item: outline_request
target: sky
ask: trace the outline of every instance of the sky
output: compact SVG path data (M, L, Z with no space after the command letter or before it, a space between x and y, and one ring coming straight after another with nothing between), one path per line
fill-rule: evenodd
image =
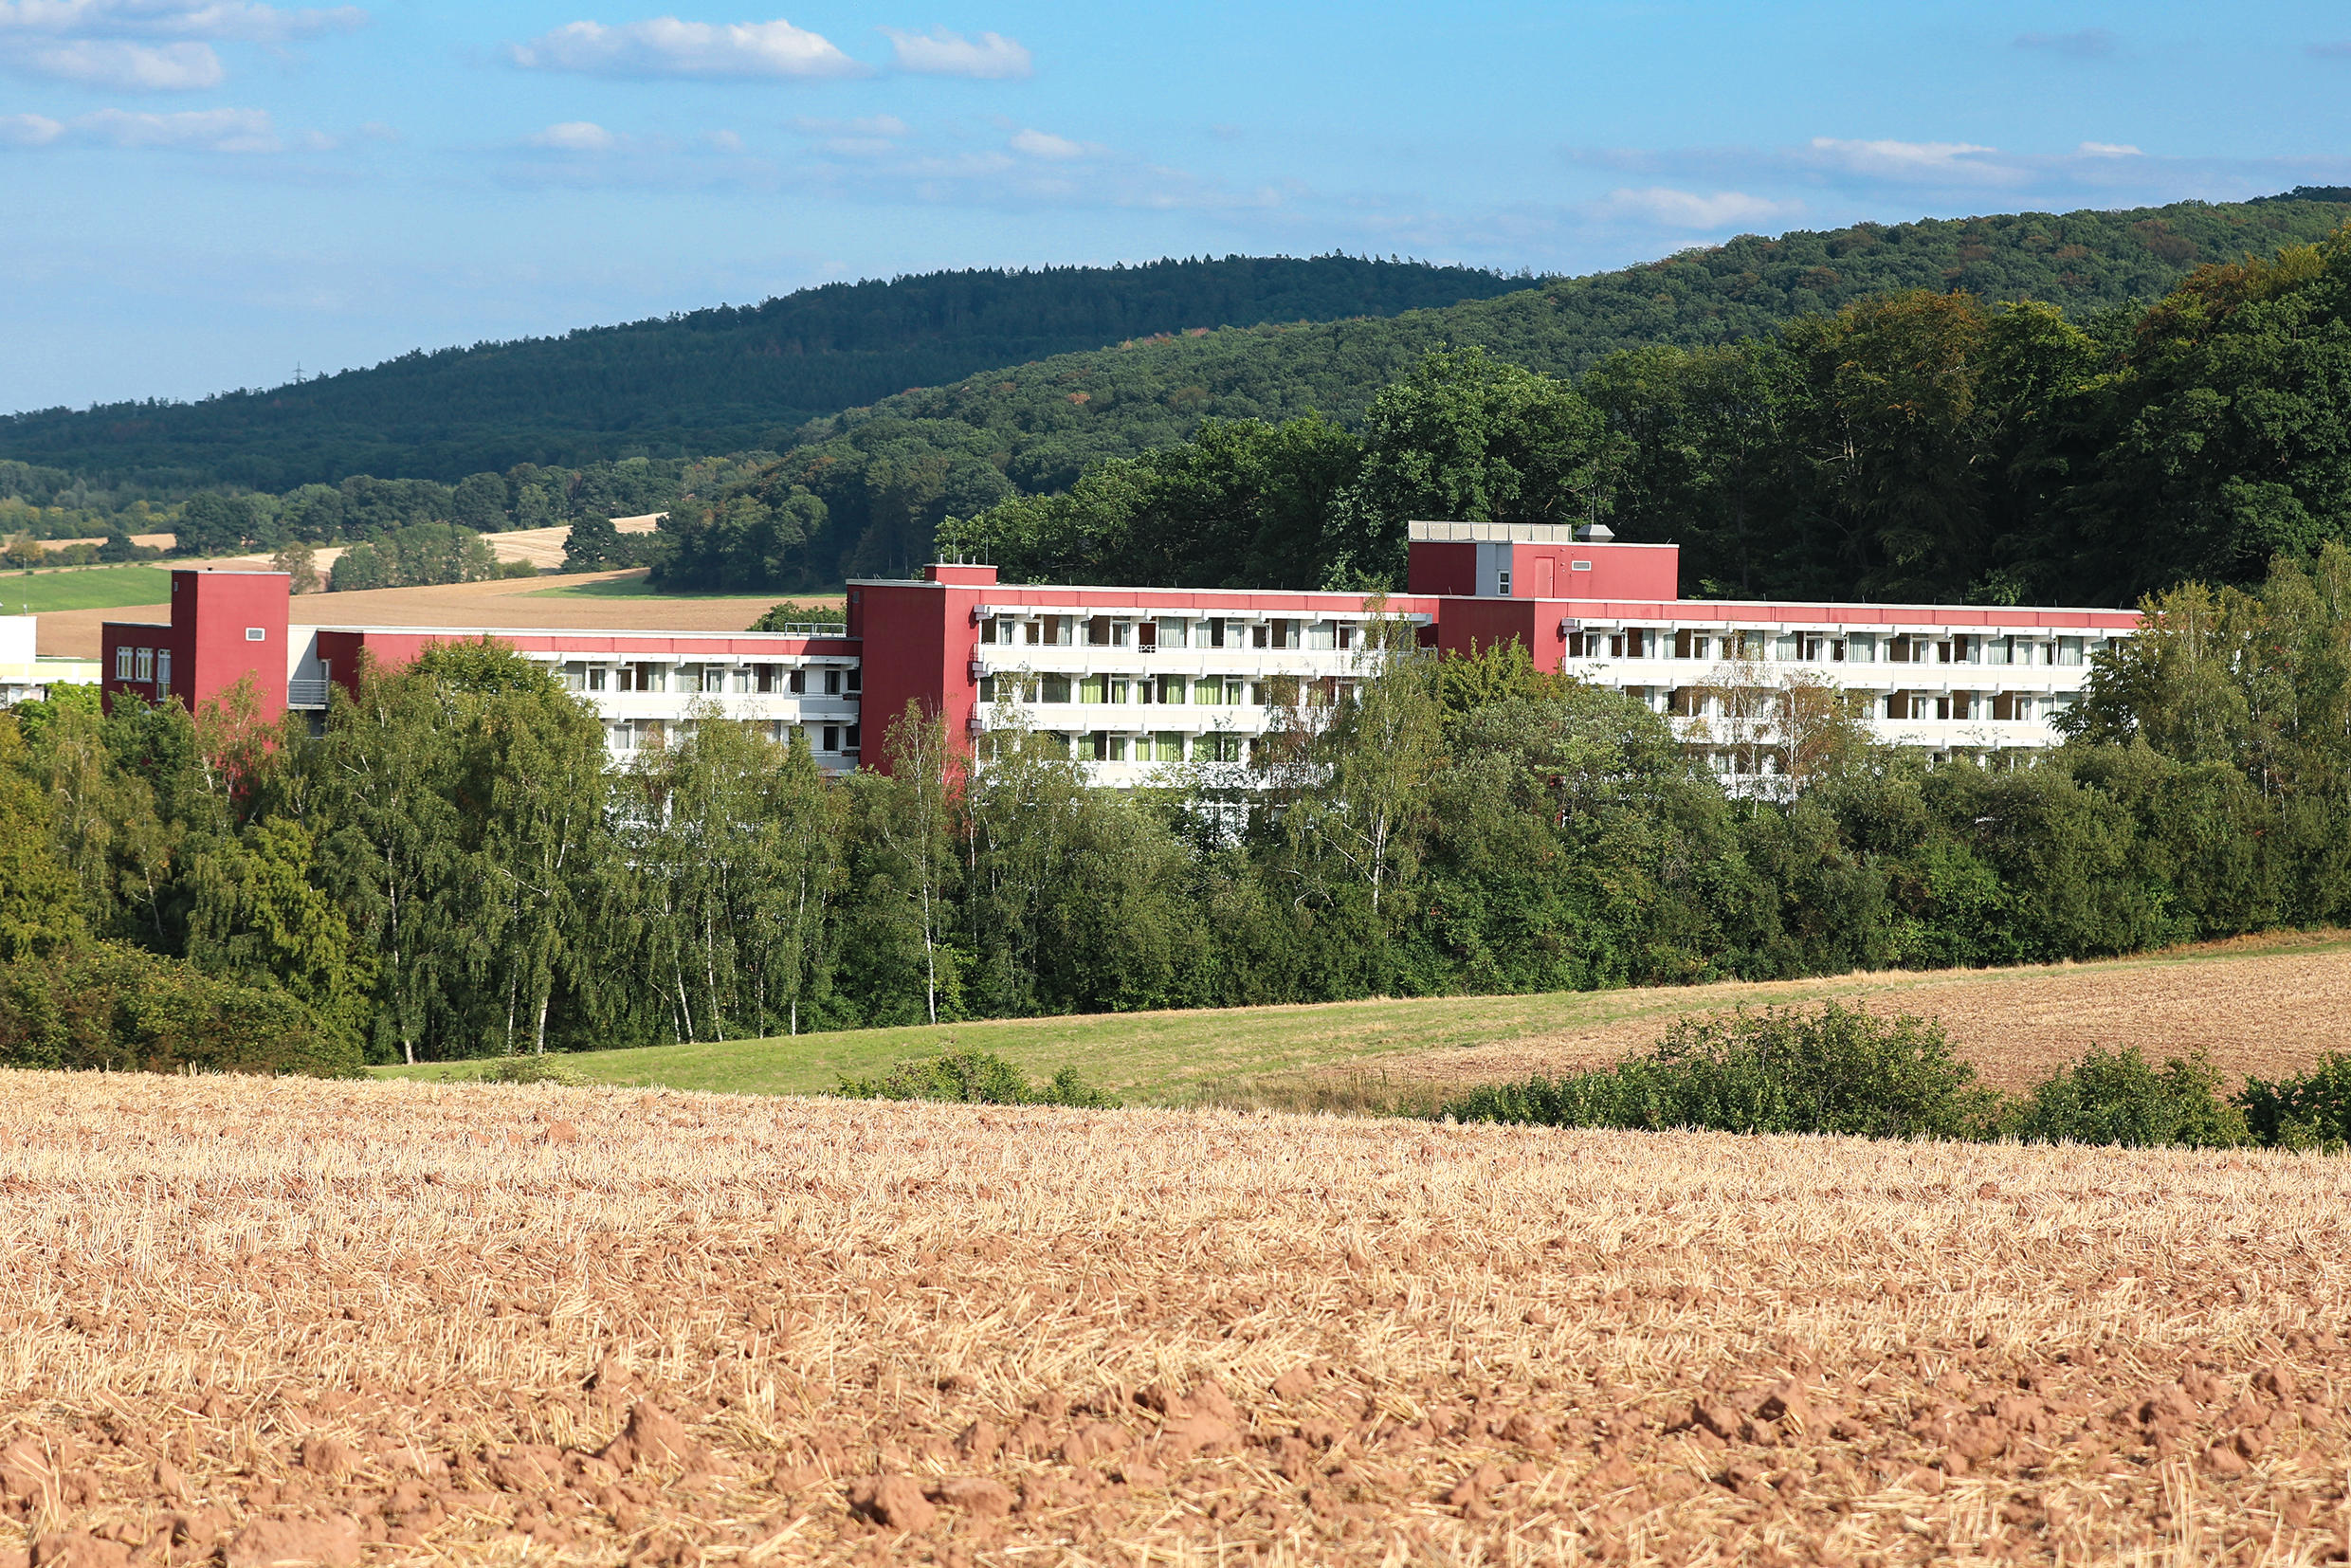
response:
M2076 5L1454 0L1448 4L957 0L629 9L630 0L282 5L253 0L0 0L0 411L267 386L428 348L536 335L776 295L822 282L968 266L1106 264L1172 255L1365 252L1550 273L1593 272L1747 233L1970 213L2234 199L2306 184L2351 185L2351 7L2304 3Z

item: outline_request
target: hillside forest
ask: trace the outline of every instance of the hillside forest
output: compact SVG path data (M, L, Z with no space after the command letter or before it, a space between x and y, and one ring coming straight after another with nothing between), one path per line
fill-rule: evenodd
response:
M1587 279L1537 281L1381 262L1214 263L991 278L986 309L944 310L933 279L825 293L826 310L863 299L893 331L978 332L976 354L1011 342L979 331L1090 297L1109 276L1194 322L895 395L799 425L771 423L753 445L716 455L711 439L510 447L534 455L491 470L428 463L423 435L365 461L410 478L372 478L287 388L228 399L243 410L213 447L177 437L151 450L143 431L199 428L224 400L0 419L0 530L75 538L179 528L185 553L368 541L393 528L438 521L484 532L674 509L663 536L587 539L575 566L651 564L669 589L829 591L845 575L900 573L928 555L939 529L1012 505L971 538L995 548L1044 536L1023 501L1129 484L1121 458L1188 465L1213 492L1191 502L1294 513L1336 497L1389 392L1471 354L1564 384L1610 421L1581 503L1607 506L1629 537L1680 528L1689 501L1717 513L1690 524L1691 591L1812 592L1902 580L1930 598L2026 592L2097 569L2017 557L2013 541L1946 540L1937 561L1850 516L1861 490L1883 476L1836 462L1833 423L1869 386L1819 384L1839 337L1821 325L1879 313L1904 290L1971 303L1927 348L1959 357L1929 416L1946 427L1891 460L1965 465L1972 491L2044 410L2002 407L2043 387L2008 388L2003 374L2092 376L2120 364L2135 323L2195 267L2317 242L2342 224L2351 192L2311 191L2258 202L1926 222L1755 238ZM747 344L697 318L433 356L430 403L454 426L475 418L473 382L527 361L544 370L541 407L567 410L578 386L637 384L634 353L671 341ZM1196 540L1184 559L1154 563L1163 580L1376 580L1394 572L1376 538L1303 537L1294 519L1257 520L1258 552ZM2010 367L1982 326L2027 299L2069 330L2056 364ZM394 428L408 361L332 379ZM204 452L284 453L291 487L228 483ZM2003 493L1964 503L1954 531L2030 532L2008 513L2039 498ZM1504 485L1442 499L1504 512L1558 501ZM1354 314L1316 325L1249 315L1266 302ZM1097 569L1076 549L1028 570L1074 576ZM759 309L771 324L822 302L795 295ZM732 395L723 363L710 361L711 396ZM1790 550L1759 547L1793 526L1805 536ZM2217 574L2259 573L2258 549ZM2129 583L2070 598L2127 598ZM2078 465L2077 448L2025 456ZM1460 304L1402 309L1450 291ZM609 351L628 374L590 370Z
M2351 549L2330 540L2306 561L2285 556L2254 589L2188 585L2151 602L2149 631L2096 666L2069 744L2032 767L1923 764L1869 743L1865 724L1830 703L1808 717L1784 799L1733 795L1641 702L1535 671L1518 645L1440 662L1399 632L1340 707L1301 707L1248 765L1172 767L1143 791L1094 790L1065 752L1013 730L976 773L918 710L883 724L893 770L827 779L806 749L713 717L613 773L595 715L544 671L495 644L449 644L337 696L321 735L258 725L244 703L100 709L83 687L0 715L0 1059L15 1065L355 1069L360 1063L528 1053L970 1017L1794 976L1870 967L2002 964L2087 957L2273 927L2351 921Z

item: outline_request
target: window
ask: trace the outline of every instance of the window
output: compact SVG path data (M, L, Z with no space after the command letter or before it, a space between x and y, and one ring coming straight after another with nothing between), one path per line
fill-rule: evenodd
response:
M786 672L786 690L792 694L806 694L806 670L794 668Z
M1940 641L1935 645L1936 654L1936 663L1948 664L1953 661L1953 645L1949 640Z
M1228 619L1223 617L1212 617L1203 623L1207 639L1206 646L1212 648L1224 648L1227 645Z
M1122 620L1112 623L1112 646L1122 647L1131 646L1134 639L1134 626L1132 622Z
M993 703L995 700L995 689L996 680L993 675L983 675L977 684L977 700L983 703Z
M861 748L860 735L862 726L855 724L846 726L844 749L848 752L858 752Z
M1237 763L1242 760L1242 741L1240 737L1232 734L1216 733L1201 736L1195 743L1195 759L1221 763Z
M1049 703L1066 703L1070 701L1071 693L1070 678L1066 674L1045 674L1041 682L1041 701Z
M1185 700L1185 682L1181 676L1164 676L1157 678L1157 701L1162 703L1182 704Z
M1184 751L1183 736L1173 732L1157 732L1151 738L1154 755L1153 759L1159 762L1179 762L1183 760Z
M1511 573L1505 570L1497 572L1496 580L1496 592L1499 596L1511 596Z
M1157 646L1165 647L1183 647L1188 646L1189 619L1181 617L1160 617L1157 622Z
M843 688L843 673L838 667L824 670L824 694L830 696L841 695Z
M128 681L133 679L134 660L134 650L129 645L118 645L116 650L116 664L115 678L119 681Z
M1096 616L1087 620L1087 646L1107 647L1111 642L1111 622L1107 616Z
M1113 679L1108 683L1107 701L1112 703L1124 703L1129 701L1130 684L1126 679Z
M1360 636L1363 629L1353 624L1341 624L1337 627L1337 643L1340 649L1353 649L1360 647Z
M156 665L156 694L159 699L168 694L172 676L172 649L168 648L157 649Z
M1023 623L1023 642L1029 645L1039 645L1043 637L1043 628L1041 622L1034 620L1030 620Z
M1221 705L1224 694L1224 683L1221 677L1205 677L1195 681L1193 685L1192 700L1194 703L1205 705Z
M1317 621L1307 628L1309 647L1316 650L1332 650L1337 647L1336 625L1329 621Z
M1793 662L1798 659L1800 650L1799 638L1794 633L1782 633L1776 638L1773 656L1777 661Z
M264 642L266 638L265 629L258 627L246 627L244 632L245 640L254 643Z
M1875 663L1877 654L1877 635L1870 633L1856 633L1847 637L1846 642L1850 662Z
M583 671L584 689L593 692L606 690L610 672L604 665L587 666Z
M1906 635L1899 635L1891 638L1886 646L1886 657L1889 662L1902 663L1916 662L1916 646L1912 638Z
M2003 666L2012 663L2012 639L2004 637L1983 638L1983 663Z
M1100 703L1108 702L1108 676L1101 674L1091 674L1081 677L1077 700L1082 702Z
M845 673L847 689L850 694L862 693L862 665L848 668Z
M837 753L840 749L840 727L832 725L823 726L821 750L827 753Z
M2085 639L2080 637L2063 637L2057 640L2055 663L2060 665L2081 665L2084 662L2084 652Z
M137 649L135 665L135 679L140 682L152 681L154 673L154 658L155 650L151 647L141 647Z
M979 642L983 645L994 645L997 640L997 621L993 618L987 618L980 623L979 633Z

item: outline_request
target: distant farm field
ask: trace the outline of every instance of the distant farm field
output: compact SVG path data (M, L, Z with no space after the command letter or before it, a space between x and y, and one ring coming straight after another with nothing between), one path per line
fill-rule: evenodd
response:
M2351 1159L1558 1131L1200 1111L1061 1112L573 1089L12 1073L0 1078L0 1197L11 1250L0 1289L0 1496L42 1564L1172 1564L2318 1563L2342 1551L2351 1448Z
M1832 998L1885 1013L1914 1012L1940 1020L1987 1084L2018 1091L2090 1048L2136 1044L2156 1058L2205 1048L2232 1077L2300 1072L2326 1049L2351 1049L2351 932L2248 939L2104 962L1975 971L1882 972L1797 981L1522 995L1456 997L980 1022L569 1054L562 1066L593 1082L768 1094L826 1091L846 1076L871 1076L908 1057L966 1048L995 1052L1042 1076L1067 1066L1132 1102L1165 1104L1220 1102L1295 1107L1372 1103L1457 1085L1599 1065L1651 1044L1676 1017L1745 1006L1796 1005ZM480 1068L462 1063L377 1070L392 1077L464 1078Z
M170 570L158 566L135 564L106 567L46 569L29 573L12 572L0 574L0 613L48 613L73 611L116 609L169 602Z
M539 598L573 598L615 599L644 602L672 600L688 603L731 601L766 606L789 597L799 603L819 603L836 607L843 602L843 594L785 595L771 592L756 593L683 592L657 590L648 583L643 569L591 580L538 589L533 595Z

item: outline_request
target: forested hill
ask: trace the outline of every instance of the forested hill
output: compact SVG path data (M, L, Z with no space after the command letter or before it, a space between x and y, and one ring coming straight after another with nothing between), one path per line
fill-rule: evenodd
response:
M738 540L682 538L668 575L680 582L763 581L777 587L820 586L851 574L901 570L923 555L943 518L970 518L1015 495L1066 491L1090 465L1181 443L1210 418L1282 420L1315 411L1349 425L1431 350L1474 347L1531 371L1572 376L1624 348L1723 344L1769 337L1786 323L1908 288L1972 295L1984 301L2039 299L2084 319L2100 307L2160 299L2200 264L2260 256L2324 238L2351 216L2351 191L2323 190L2238 204L2184 203L2135 210L2017 214L1748 237L1641 265L1394 318L1236 329L1066 355L883 400L811 426L759 483L728 501L730 517L767 507L769 524L737 526Z
M755 306L719 308L547 337L412 353L384 364L262 391L232 392L193 403L152 402L33 412L0 419L0 456L155 490L219 483L269 491L365 474L453 482L470 473L638 454L670 458L787 445L804 421L982 371L1148 336L1268 322L1381 317L1526 289L1537 280L1467 267L1335 256L1168 260L1134 266L960 271L808 288Z

